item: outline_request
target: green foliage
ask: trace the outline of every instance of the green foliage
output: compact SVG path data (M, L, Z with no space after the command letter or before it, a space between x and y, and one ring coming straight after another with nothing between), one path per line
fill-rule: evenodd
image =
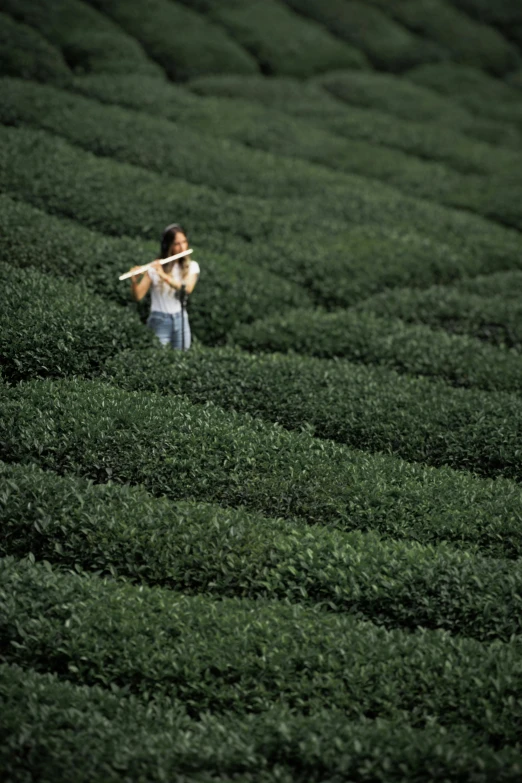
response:
M312 146L308 138L304 155L334 171L252 149L233 142L210 138L194 131L192 123L188 127L117 107L102 106L97 102L48 87L17 80L4 80L0 92L0 120L7 125L36 126L58 134L96 154L111 157L189 181L232 192L267 198L297 197L311 188L316 190L343 185L345 171L384 181L406 192L442 203L455 204L494 218L506 224L522 228L522 216L519 205L522 201L522 188L503 180L460 174L441 164L413 159L399 151L378 148L366 142L352 142L318 131L315 135L323 136L324 143ZM154 146L143 145L143 138L155 138ZM299 148L292 154L300 157ZM522 166L522 155L517 162Z
M0 228L2 236L0 247L0 261L25 269L33 268L74 281L81 280L91 291L120 305L132 307L129 284L118 280L119 275L134 265L148 262L157 256L159 243L146 242L124 237L110 237L85 228L74 222L49 215L24 203L0 195ZM264 271L237 258L216 252L202 254L198 253L201 269L201 281L191 297L189 306L192 329L201 342L213 345L224 341L228 333L237 322L247 323L260 317L311 302L306 291L276 274L266 275ZM148 297L137 306L143 318L147 316L150 302Z
M305 284L312 279L312 294L328 306L345 305L386 286L401 284L429 285L435 281L449 282L465 274L517 268L520 264L521 237L482 219L430 203L406 197L380 183L345 175L344 185L298 199L279 199L276 214L272 200L228 194L205 186L198 186L83 152L40 130L1 128L2 150L0 169L3 190L57 215L72 217L87 226L109 234L155 239L162 227L179 215L190 234L197 224L202 250L230 254L273 272L285 257L285 276L294 283ZM303 226L314 226L314 236L304 241ZM74 173L82 169L81 182ZM135 195L131 202L127 199L129 191Z
M483 22L493 25L498 26L509 39L516 41L520 48L522 45L522 6L515 0L498 0L494 3L489 2L489 0L452 0L453 3L459 7L465 12Z
M26 270L1 263L0 270L2 279L4 302L0 316L0 356L5 380L13 382L38 377L58 377L97 374L108 358L126 347L144 348L153 344L152 334L144 329L135 315L110 304L78 285L49 276L35 270Z
M325 25L333 34L348 42L365 53L376 68L391 71L401 71L421 63L437 61L443 58L445 53L443 49L417 36L392 20L377 8L373 8L366 3L352 0L286 0L287 5Z
M422 325L411 325L397 319L380 317L371 312L354 312L343 310L329 313L299 309L265 318L250 324L239 324L233 331L229 342L253 352L266 351L291 352L328 359L339 357L366 364L379 365L404 373L437 377L457 386L482 388L486 390L518 393L522 387L522 358L512 351L501 351L470 337L453 335Z
M56 573L42 565L8 560L0 562L0 634L5 662L31 666L35 671L56 673L78 685L116 685L149 701L162 696L182 703L191 717L233 710L239 715L264 712L277 705L312 715L328 704L331 709L344 710L347 721L366 718L402 719L418 730L434 724L450 727L464 723L472 736L497 749L518 742L522 725L522 706L516 696L521 686L519 641L486 644L438 631L389 631L344 615L324 615L312 609L257 600L223 599L217 602L205 596L188 597L161 590L102 581L99 577Z
M230 35L254 56L264 74L275 75L290 75L306 78L316 73L336 68L364 68L368 65L364 54L355 47L349 46L329 34L322 26L298 16L276 0L243 0L239 3L234 0L203 0L195 3L190 0L182 0L188 5L197 6L198 10L204 10L210 18L224 27Z
M506 298L503 290L488 292L483 279L475 290L471 283L467 284L469 293L452 287L435 286L423 291L406 288L381 293L360 303L356 308L361 311L372 312L385 318L399 318L410 323L422 323L442 328L453 334L465 334L501 347L513 348L522 351L522 322L521 317L522 305L516 297Z
M90 4L109 17L139 42L150 57L162 66L167 75L174 80L182 80L202 74L215 72L252 73L257 71L257 63L240 45L206 17L169 0L148 0L146 7L140 0L87 0Z
M5 13L0 13L0 76L17 76L27 79L38 79L42 81L61 84L67 83L71 76L69 69L61 53L36 31L24 24L17 22Z
M348 612L386 626L439 628L484 640L499 638L508 641L512 634L520 634L522 619L519 611L522 568L518 562L510 563L458 552L440 543L436 548L409 542L384 541L374 534L355 532L347 534L316 525L267 518L206 504L172 503L152 497L139 488L99 485L70 477L62 478L34 467L0 465L3 486L0 501L3 522L0 537L0 554L48 560L63 569L89 570L141 584L166 587L190 594L287 600L293 603L320 604L322 610ZM503 554L514 555L500 544L495 548ZM491 605L498 607L495 613L488 611Z
M520 772L520 751L507 747L497 752L458 726L449 732L436 724L420 730L396 721L348 720L341 711L326 708L311 716L297 715L284 707L274 707L262 714L205 716L196 722L188 717L182 705L172 700L157 700L147 704L112 684L110 692L98 686L87 688L62 681L55 675L45 675L4 663L0 667L0 696L3 706L0 724L4 741L0 750L0 764L12 783L25 783L27 766L43 780L67 783L73 779L81 783L120 783L122 776L130 780L191 780L232 781L239 775L244 783L322 783L326 775L347 778L360 783L402 783L405 779L442 781L454 778L471 783L514 783Z
M70 67L77 73L88 72L118 74L131 73L162 78L164 73L157 65L148 60L138 43L131 37L125 34L122 29L81 0L2 0L2 10L6 11L19 20L34 28L50 42L60 49ZM39 78L47 82L47 78Z
M446 58L441 58L483 69L495 74L502 75L511 69L521 60L515 48L496 30L490 26L475 21L454 7L457 2L442 0L371 0L371 2L414 33L421 35L439 45L446 54Z
M522 490L518 484L503 479L483 480L464 472L409 463L392 456L354 451L333 442L312 437L306 424L300 434L287 432L280 427L233 411L224 412L210 403L197 407L181 396L168 397L147 393L128 393L101 383L78 381L31 382L12 389L0 387L0 458L8 462L37 462L42 467L103 482L142 484L148 491L174 499L197 500L253 510L268 516L300 517L310 522L346 530L371 530L397 538L411 538L422 541L477 542L487 548L501 540L504 551L518 551ZM164 353L165 361L173 355Z
M408 72L408 78L420 86L429 88L453 100L480 117L484 116L501 122L515 124L518 128L522 127L522 101L516 89L511 87L505 82L488 76L470 67L449 63L421 66Z

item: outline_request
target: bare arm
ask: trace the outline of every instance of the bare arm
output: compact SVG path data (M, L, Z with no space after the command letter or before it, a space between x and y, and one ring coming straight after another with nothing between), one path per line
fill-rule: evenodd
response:
M189 294L193 291L199 277L198 273L189 273L185 279L181 282L176 281L174 278L166 273L158 262L154 266L160 278L172 288L178 291L180 290L182 285L185 285L186 292Z
M151 284L151 280L148 274L144 273L141 279L138 282L138 275L131 277L131 290L133 298L137 301L140 301L145 296L149 289ZM132 269L138 269L141 267L135 267Z

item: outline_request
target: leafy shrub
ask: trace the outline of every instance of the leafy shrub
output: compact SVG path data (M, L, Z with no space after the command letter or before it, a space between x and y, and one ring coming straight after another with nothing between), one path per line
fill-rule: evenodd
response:
M165 590L124 585L90 576L54 573L45 567L8 559L0 563L0 585L3 607L0 630L5 662L28 666L39 672L57 673L76 684L118 686L149 701L162 696L181 702L191 717L233 709L237 714L260 713L279 705L311 716L327 703L331 709L343 709L347 720L376 717L406 721L420 730L435 723L450 728L464 723L472 736L497 749L517 742L522 726L522 707L516 696L520 688L519 642L486 644L436 631L389 631L344 615L322 615L311 609L268 602L226 599L215 602L204 596L185 597Z
M416 64L440 60L444 57L444 50L420 38L392 20L378 9L356 0L323 0L319 3L314 0L284 0L289 6L325 25L332 33L363 51L377 68L392 71L402 71Z
M0 263L5 301L0 316L0 355L5 379L12 382L35 377L61 377L69 375L92 375L97 373L108 357L127 347L146 347L153 344L152 334L143 328L136 317L101 299L82 287L32 270L29 275L26 270Z
M81 280L91 291L120 305L132 307L129 284L118 281L119 274L137 263L146 263L157 255L158 243L146 242L127 237L108 237L67 220L49 215L22 202L15 201L0 194L0 228L2 236L0 247L0 261L25 269L37 266L39 270L74 281ZM203 343L216 344L223 341L232 327L239 322L248 322L265 315L310 302L305 290L274 273L268 277L263 270L223 253L214 252L197 256L201 263L201 281L191 298L189 306L193 331ZM143 317L147 315L150 302L148 297L137 306ZM34 252L34 245L38 245L38 254Z
M515 89L498 79L494 79L472 68L452 63L440 63L442 64L420 66L409 72L408 76L415 84L434 90L444 96L449 97L477 115L495 119L501 122L515 124L519 129L522 125L522 104Z
M0 465L4 488L0 500L3 522L0 538L0 554L49 560L63 569L86 569L140 583L176 589L190 594L287 600L295 603L320 604L322 610L347 611L386 626L443 628L456 633L487 640L520 634L521 622L517 607L522 571L519 565L470 555L440 544L436 548L408 542L383 541L373 534L356 532L348 534L296 521L290 523L205 504L172 503L152 498L139 488L97 485L70 477L62 478L31 466ZM503 554L514 554L500 544L495 548ZM487 608L493 604L500 608L492 615Z
M273 0L244 0L240 3L230 0L213 0L196 4L212 19L221 25L256 58L263 73L273 75L293 75L304 79L316 73L342 67L355 68L368 67L363 53L330 35L323 27L292 13L284 4ZM185 3L194 6L193 2Z
M3 143L0 169L3 190L57 215L73 217L83 224L109 234L124 234L141 238L156 238L158 230L175 216L181 216L189 233L196 224L204 251L235 253L242 259L272 271L285 257L285 273L291 281L301 284L311 277L317 278L318 300L332 306L331 293L342 287L349 292L350 302L391 284L428 285L435 281L447 282L465 274L517 268L520 263L520 236L483 219L403 196L393 189L358 177L345 175L345 185L299 199L279 199L275 214L273 200L224 194L208 187L198 186L85 153L46 133L24 129L0 128ZM314 225L315 236L304 245L302 232L305 225ZM131 191L135 195L130 203L126 195ZM81 182L74 174L82 169ZM348 284L347 273L356 278ZM348 294L343 294L345 307Z
M426 290L420 291L407 288L383 293L367 299L356 308L388 318L399 318L410 323L423 323L435 327L441 327L454 334L465 334L502 347L514 348L518 351L522 350L521 303L516 299L506 299L504 294L481 296L472 292L461 291L452 287L434 286Z
M409 325L400 320L379 317L372 312L337 311L332 313L299 309L280 315L275 315L250 324L240 324L233 330L229 342L249 351L290 352L330 359L340 357L353 361L382 366L401 372L440 378L456 386L475 387L492 391L519 392L522 387L522 358L513 352L502 351L466 336L453 335L421 325Z
M58 134L96 154L108 156L162 173L168 170L171 176L229 191L267 198L297 197L310 188L325 189L334 184L342 185L344 171L384 181L414 195L444 203L455 204L522 229L522 214L518 205L522 200L521 189L508 182L457 173L440 164L417 160L396 150L388 150L363 142L350 142L323 133L325 144L306 148L305 156L334 170L330 172L307 163L245 148L239 144L212 139L180 125L117 107L101 106L96 102L47 87L16 80L3 80L0 119L4 124L37 126ZM155 138L154 146L143 145L143 138ZM300 158L300 149L293 153Z
M479 23L457 9L453 0L387 0L371 0L371 2L414 33L421 35L439 45L447 54L445 60L452 60L501 75L510 70L519 60L516 49L496 30L489 25Z
M50 42L60 49L70 67L77 73L87 72L110 73L133 73L158 78L163 76L162 70L147 58L138 43L110 20L80 0L2 0L2 9L8 12L15 18L33 27Z
M140 43L151 58L160 64L170 78L177 80L183 80L200 74L217 72L252 73L257 71L255 60L235 41L207 18L169 0L149 0L146 7L138 0L87 0L90 4L109 17Z
M45 82L65 83L70 79L71 74L60 52L54 47L37 32L29 27L14 20L5 13L0 13L0 76L17 76L27 79L38 79Z
M306 521L346 530L372 530L398 538L412 538L427 543L435 540L483 542L485 547L502 540L502 548L519 551L519 528L522 491L518 484L502 479L482 480L467 473L409 463L389 455L358 452L332 442L313 438L304 422L301 433L289 433L278 426L232 411L225 412L212 405L194 406L186 398L124 392L101 383L78 381L31 382L11 389L0 386L0 459L10 462L36 462L43 467L92 479L97 482L139 483L155 495L163 494L172 499L200 500L262 512L268 516L302 517Z
M87 688L62 681L55 675L44 675L12 665L0 664L0 694L3 706L0 723L4 741L0 750L0 764L12 783L25 782L28 765L42 780L117 783L124 777L134 780L167 780L183 774L194 781L201 771L216 781L230 781L240 774L243 781L268 783L276 778L283 783L321 783L326 774L347 777L360 783L397 783L406 779L443 780L458 776L463 782L486 783L493 780L505 783L516 781L521 753L508 747L496 752L461 728L453 727L451 733L436 725L414 730L404 721L349 721L341 711L326 709L312 716L295 714L281 706L260 714L215 716L207 714L197 721L190 720L181 704L160 699L147 704L112 684L110 692L98 686Z
M502 30L507 37L517 42L519 46L522 45L522 9L519 3L508 0L498 0L494 3L491 3L486 0L452 0L452 2L464 11L482 22L497 26Z

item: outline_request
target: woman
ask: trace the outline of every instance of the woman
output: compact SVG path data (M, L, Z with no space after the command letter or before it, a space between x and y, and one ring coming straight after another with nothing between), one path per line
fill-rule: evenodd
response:
M200 272L199 263L190 260L190 255L163 265L158 258L138 281L138 275L131 277L132 295L136 301L140 301L151 287L151 309L147 324L156 334L163 346L169 345L175 350L188 349L192 341L188 316L185 309L182 335L182 311L180 297L193 291ZM188 242L185 232L179 224L171 224L164 230L161 241L161 259L188 250ZM140 267L133 267L132 272Z

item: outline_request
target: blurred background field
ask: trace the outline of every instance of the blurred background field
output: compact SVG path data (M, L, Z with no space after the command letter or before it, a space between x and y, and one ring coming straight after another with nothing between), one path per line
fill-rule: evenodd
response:
M522 4L515 0L62 0L0 0L0 265L4 298L0 318L0 776L8 782L210 781L509 782L522 779L522 449ZM145 324L150 301L134 302L118 274L156 258L162 229L175 220L185 227L202 273L188 306L195 341L189 353L164 351Z

